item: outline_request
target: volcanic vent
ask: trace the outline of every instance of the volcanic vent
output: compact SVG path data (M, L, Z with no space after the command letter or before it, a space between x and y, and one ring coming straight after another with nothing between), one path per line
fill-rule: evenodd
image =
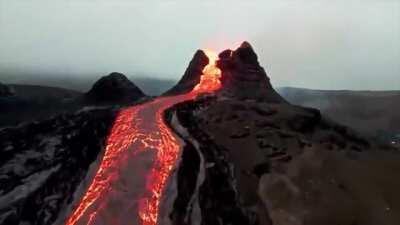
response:
M186 93L192 90L195 90L197 85L201 82L201 75L207 70L206 74L216 74L213 79L219 79L218 82L214 80L217 83L221 82L221 88L218 88L217 94L238 99L254 99L266 102L272 102L279 103L285 101L273 88L267 75L263 67L261 67L258 61L258 58L251 45L247 42L243 42L240 47L235 50L228 49L222 52L217 56L210 51L197 50L197 51L180 81L175 86L165 93L165 95L174 95ZM215 61L216 62L214 68L210 64ZM210 71L210 69L214 69L219 71ZM208 65L210 59L211 63Z

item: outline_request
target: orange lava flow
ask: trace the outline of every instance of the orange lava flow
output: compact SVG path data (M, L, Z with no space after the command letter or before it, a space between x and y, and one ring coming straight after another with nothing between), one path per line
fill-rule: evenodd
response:
M204 68L200 81L190 93L176 96L160 97L152 101L143 104L130 107L120 111L114 123L107 141L104 156L97 172L82 199L67 220L65 225L88 224L97 224L124 225L128 224L157 225L159 218L159 209L163 191L170 175L178 159L181 148L179 140L164 121L164 114L165 110L178 103L196 98L198 94L214 92L221 87L220 81L221 71L216 67L215 62L218 56L210 51L206 51L210 63ZM117 185L124 185L135 188L139 185L129 186L121 181L122 173L134 173L128 169L131 164L140 164L140 154L151 152L151 165L145 176L144 192L133 199L126 198L128 191L115 190ZM137 212L129 211L133 201L136 206ZM130 217L129 221L124 217L125 213ZM105 216L111 212L112 216ZM114 198L120 198L117 202ZM135 213L139 217L135 219ZM115 210L116 206L120 210Z
M205 50L205 52L209 60L209 64L205 66L205 67L202 72L203 72L202 76L200 78L200 82L194 88L192 92L197 93L212 92L218 90L221 86L220 77L221 79L221 70L216 66L216 62L218 58L218 57L214 52L209 50Z

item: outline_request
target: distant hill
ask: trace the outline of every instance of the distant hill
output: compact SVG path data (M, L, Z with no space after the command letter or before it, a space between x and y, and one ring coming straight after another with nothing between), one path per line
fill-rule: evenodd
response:
M10 84L35 85L42 86L57 87L64 88L70 90L74 90L78 92L85 92L89 91L92 86L97 80L100 76L73 76L60 74L56 75L46 75L24 74L12 73L8 74L4 74L0 72L1 82ZM156 78L150 75L136 75L132 76L127 74L126 76L140 88L146 94L152 96L159 95L169 89L176 84L176 79L160 78Z
M161 79L155 78L135 77L130 77L131 80L139 87L143 90L145 94L152 96L159 95L161 94L170 88L175 85L176 81L172 79Z
M42 98L43 100L54 99L68 99L77 97L81 95L82 93L78 91L63 88L53 87L34 85L33 85L11 84L7 86L11 87L15 92L15 95L22 98L27 99L35 99Z
M61 88L32 85L11 84L7 86L12 89L14 93L12 96L0 97L0 127L5 126L12 126L27 121L45 119L54 114L79 109L80 105L72 103L83 94L79 92Z
M81 92L64 88L35 85L14 84L2 85L13 91L13 95L0 96L0 127L10 126L14 126L24 122L47 119L58 114L74 112L86 106L113 106L130 104L146 97L141 90L132 82L120 73L116 78L110 75L102 78L95 82L90 91L85 94Z
M106 76L101 77L98 81L96 81L92 87L84 96L85 100L89 103L100 104L129 104L130 102L134 102L143 97L145 97L145 95L141 89L139 88L132 82L123 74L114 72Z
M400 106L396 103L400 103L400 91L363 91L335 90L316 90L288 87L278 88L279 93L290 102L297 105L312 107L320 109L322 113L332 119L356 129L365 134L377 136L383 136L393 134L400 133Z

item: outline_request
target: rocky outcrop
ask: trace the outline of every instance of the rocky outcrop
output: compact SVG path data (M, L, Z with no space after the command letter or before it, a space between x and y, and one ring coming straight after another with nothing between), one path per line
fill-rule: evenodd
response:
M7 97L12 96L14 95L14 91L8 86L1 83L0 84L0 97Z
M189 65L181 79L178 83L164 94L165 95L175 95L187 93L191 91L200 81L200 76L201 78L203 68L209 63L209 60L205 53L201 50L198 50L194 55Z
M256 54L251 46L248 42L243 42L239 48L234 51L230 50L225 50L219 54L219 59L217 62L217 66L221 69L222 73L221 81L222 85L220 92L222 95L231 96L240 99L255 99L260 101L273 102L285 102L285 100L274 90L264 69L260 65Z
M145 96L145 94L132 82L124 75L120 73L115 72L103 77L96 82L93 86L90 91L85 94L86 101L96 104L128 104L136 101Z

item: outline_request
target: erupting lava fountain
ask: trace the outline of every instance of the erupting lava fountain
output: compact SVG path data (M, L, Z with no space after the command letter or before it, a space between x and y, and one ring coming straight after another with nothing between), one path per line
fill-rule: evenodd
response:
M149 102L127 108L119 112L107 141L104 155L98 170L86 192L75 209L67 220L66 225L100 224L115 225L157 225L159 218L159 208L164 188L172 170L175 166L181 149L179 139L164 122L163 114L166 109L178 103L193 99L200 94L214 92L222 86L220 82L221 72L216 66L217 55L211 51L207 50L205 52L209 59L209 63L203 70L200 81L190 93L175 96L161 97Z

